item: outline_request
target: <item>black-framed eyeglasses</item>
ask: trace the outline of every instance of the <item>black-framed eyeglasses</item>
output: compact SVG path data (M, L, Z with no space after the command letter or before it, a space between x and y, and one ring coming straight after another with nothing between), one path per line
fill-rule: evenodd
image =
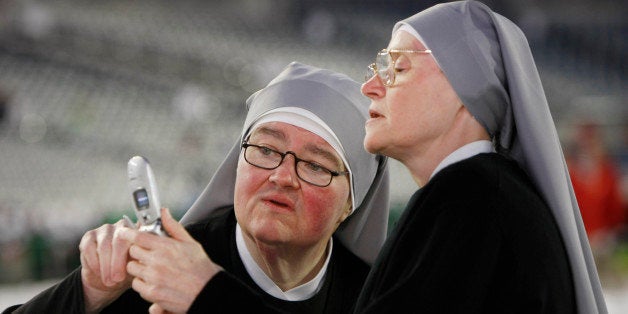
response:
M417 50L395 49L383 49L378 53L376 57L375 62L367 66L367 72L365 76L365 82L369 80L377 74L385 86L390 87L394 84L395 80L395 60L392 58L391 53L411 53L430 54L433 52L430 50Z
M288 154L292 155L295 160L295 170L298 177L302 180L310 184L320 187L325 187L329 185L334 177L348 174L348 171L333 171L326 168L315 162L303 160L296 156L295 152L289 151L282 153L265 146L250 144L244 141L241 146L244 150L244 159L250 164L256 167L264 169L271 170L278 168Z

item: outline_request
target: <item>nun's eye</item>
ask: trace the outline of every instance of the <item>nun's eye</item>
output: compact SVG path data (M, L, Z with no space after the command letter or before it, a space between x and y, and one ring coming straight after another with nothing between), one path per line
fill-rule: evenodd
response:
M394 71L398 73L402 72L409 69L411 65L410 61L406 56L402 55L396 60L395 59L394 67Z
M401 73L411 69L412 65L408 57L403 54L410 53L431 54L431 50L390 49L382 49L377 55L374 63L367 67L367 74L365 77L366 81L370 80L374 75L378 75L384 85L390 87L394 84L396 73Z
M407 67L401 66L395 66L393 70L394 70L395 74L402 74L408 71L410 68L408 65Z

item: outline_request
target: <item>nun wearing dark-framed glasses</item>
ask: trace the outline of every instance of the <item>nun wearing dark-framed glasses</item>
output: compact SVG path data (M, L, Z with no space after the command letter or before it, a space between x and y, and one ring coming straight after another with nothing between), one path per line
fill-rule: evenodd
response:
M345 75L299 63L292 62L264 88L251 96L246 102L248 111L241 133L206 188L178 224L167 211L162 209L162 223L170 238L136 231L120 222L87 232L81 242L82 266L62 281L23 305L10 308L5 312L62 313L183 313L349 313L353 311L364 280L384 241L387 232L389 200L387 157L368 153L363 147L364 124L368 116L368 99L360 93L360 84Z

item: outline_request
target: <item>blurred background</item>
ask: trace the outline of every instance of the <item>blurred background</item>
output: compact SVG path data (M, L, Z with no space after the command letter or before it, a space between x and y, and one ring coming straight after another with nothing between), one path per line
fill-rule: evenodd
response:
M25 301L78 266L78 243L84 232L106 222L114 222L124 214L134 217L126 184L126 164L131 156L144 155L152 162L163 204L180 217L200 193L238 135L245 113L244 101L294 60L342 72L361 82L377 51L387 46L393 23L440 1L368 0L254 0L196 1L138 0L134 1L22 0L0 0L0 308ZM628 312L628 238L626 234L628 189L628 108L627 103L628 7L624 1L596 0L568 0L488 1L482 1L520 26L529 39L562 142L611 313ZM404 168L392 161L392 224L416 187Z

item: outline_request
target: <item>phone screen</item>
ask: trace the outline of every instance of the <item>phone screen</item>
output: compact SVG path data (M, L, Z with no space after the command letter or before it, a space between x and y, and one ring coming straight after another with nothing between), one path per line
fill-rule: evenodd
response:
M135 203L138 209L145 209L149 207L149 200L148 195L146 190L142 188L143 189L136 190L133 194Z

